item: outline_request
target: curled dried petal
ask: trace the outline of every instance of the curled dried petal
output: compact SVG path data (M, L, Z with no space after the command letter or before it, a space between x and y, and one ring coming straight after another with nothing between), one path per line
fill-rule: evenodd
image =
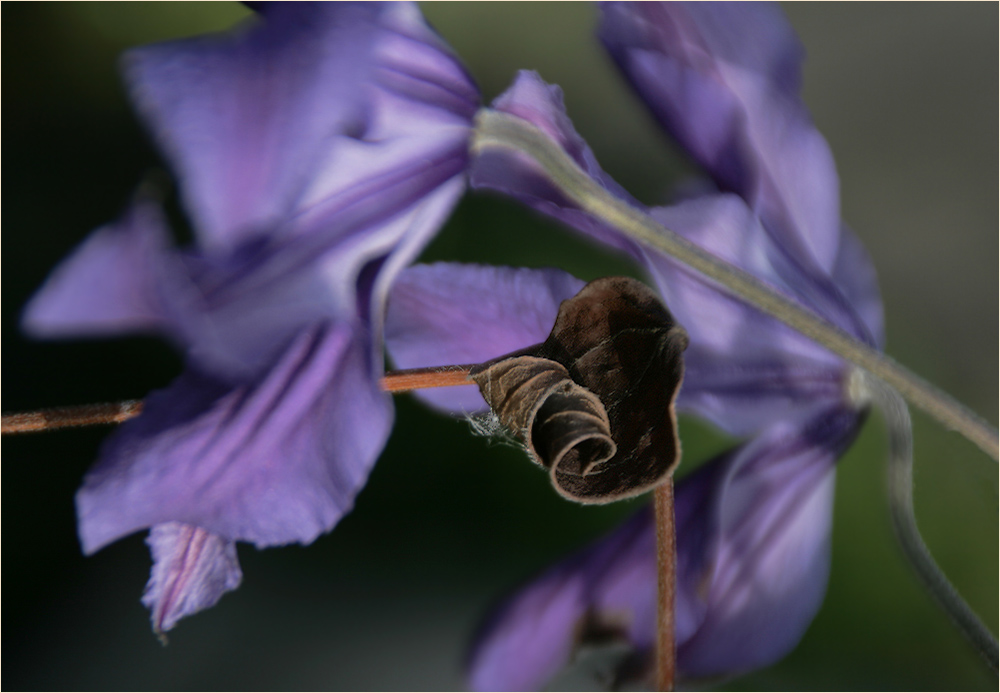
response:
M594 394L573 381L565 367L552 360L530 356L516 356L485 364L473 370L470 376L477 384L505 427L515 432L524 443L532 459L549 469L554 484L563 494L574 495L581 480L615 455L617 447L611 437L609 417L600 401Z
M544 343L484 364L470 374L503 424L523 440L533 458L548 469L558 493L583 503L602 503L637 495L653 487L674 471L680 455L673 404L683 377L682 353L688 344L687 336L651 289L631 278L609 277L589 283L574 297L562 303L552 332Z

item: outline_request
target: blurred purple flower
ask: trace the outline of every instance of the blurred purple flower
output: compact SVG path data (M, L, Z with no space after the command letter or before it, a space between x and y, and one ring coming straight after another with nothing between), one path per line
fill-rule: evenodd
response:
M537 164L520 153L487 150L472 163L472 185L505 193L630 256L643 267L691 338L678 407L708 419L727 433L750 439L679 481L676 492L678 543L677 644L680 673L692 677L733 674L772 664L796 645L821 604L827 581L835 462L855 436L865 413L849 392L852 367L805 337L729 295L661 253L641 245L583 212L549 183ZM658 116L711 177L716 188L668 207L645 209L605 174L565 113L560 90L525 72L492 108L522 118L543 131L603 187L714 254L750 272L865 343L882 345L882 313L874 271L864 249L839 220L838 182L828 148L797 97L801 47L777 8L757 4L611 3L603 8L601 35L612 54ZM594 546L555 566L504 603L478 638L470 660L471 684L478 689L537 689L562 668L593 630L620 635L642 654L654 644L656 558L651 514L646 510ZM480 361L543 340L559 303L580 286L558 271L506 270L438 265L405 270L389 302L387 346L399 366L414 365L434 348L442 363ZM437 392L434 404L445 409L482 408L471 396Z
M463 190L471 121L478 105L478 91L448 47L425 24L415 4L276 3L234 31L131 50L123 64L132 99L173 167L197 239L193 248L173 249L162 213L155 202L141 195L119 221L97 230L52 275L25 311L24 329L42 337L151 332L171 339L185 354L185 372L167 388L149 395L142 415L109 437L77 496L80 539L87 554L146 527L155 563L143 601L152 609L155 629L168 630L180 618L211 605L241 582L234 542L249 541L260 547L312 541L347 513L387 438L392 418L391 398L381 391L383 306L392 281L436 233Z

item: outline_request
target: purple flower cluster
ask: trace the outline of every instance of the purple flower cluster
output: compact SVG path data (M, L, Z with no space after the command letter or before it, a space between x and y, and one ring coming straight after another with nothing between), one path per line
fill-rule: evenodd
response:
M185 355L186 371L168 388L148 396L143 414L110 436L77 496L80 539L87 554L137 530L151 528L149 542L156 562L144 600L153 610L155 628L166 631L180 618L212 604L241 581L233 543L244 540L260 547L311 541L334 526L350 508L387 439L392 423L391 397L381 391L383 318L389 286L438 230L465 187L468 137L479 94L461 65L411 5L278 3L234 32L136 49L125 56L125 75L133 100L173 168L197 238L193 248L172 249L163 215L156 201L140 195L119 221L96 231L54 273L26 309L24 327L36 336L153 332L172 340Z
M461 65L411 5L275 3L234 33L135 49L124 62L132 98L173 167L197 237L193 248L172 248L158 203L141 194L118 222L98 230L57 269L26 310L25 329L38 336L151 332L172 340L185 355L186 371L168 388L148 396L144 413L109 437L77 497L80 538L87 554L137 530L148 529L155 566L144 598L158 631L213 603L241 582L235 541L262 547L315 540L349 511L392 427L392 405L379 386L385 348L398 368L481 362L545 340L559 307L584 284L563 271L446 264L409 266L443 223L466 184L506 194L636 262L691 337L678 407L745 441L678 482L676 494L678 544L677 639L680 672L693 677L736 673L771 664L795 646L820 606L827 582L835 462L857 434L865 409L850 393L851 365L662 254L591 217L558 190L529 156L504 150L467 154L479 94ZM602 6L599 38L663 127L708 175L669 207L646 208L607 176L566 115L560 89L525 71L491 107L540 129L603 189L870 345L882 346L881 303L871 262L839 216L838 182L830 152L799 99L801 48L778 8L759 4L612 3ZM642 657L655 645L656 552L651 513L646 508L604 539L554 566L504 602L478 637L470 661L471 685L486 689L537 689L570 661L588 622L610 627ZM485 408L475 386L421 392L422 399L445 412L468 413Z

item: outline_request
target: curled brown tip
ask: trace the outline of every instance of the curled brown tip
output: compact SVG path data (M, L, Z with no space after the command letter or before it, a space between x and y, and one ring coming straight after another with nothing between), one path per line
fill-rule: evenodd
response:
M495 360L474 368L469 374L501 421L521 439L533 459L547 468L558 493L583 503L602 503L636 495L660 483L676 467L680 452L673 405L683 377L683 352L689 340L653 291L631 278L613 277L592 281L574 297L562 303L551 335L540 345Z

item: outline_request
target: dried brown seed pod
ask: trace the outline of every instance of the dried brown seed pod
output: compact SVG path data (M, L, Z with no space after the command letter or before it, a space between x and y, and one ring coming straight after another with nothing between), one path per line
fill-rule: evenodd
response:
M529 356L520 356L500 360L472 373L471 378L479 384L502 424L522 440L532 458L552 471L565 467L578 475L585 475L596 465L612 458L618 449L611 436L609 419L598 397L571 380L567 369L553 360Z
M626 277L597 279L561 305L552 333L543 344L480 365L469 373L500 420L522 440L534 460L547 468L558 493L582 503L602 503L633 496L654 487L675 469L680 453L673 405L683 377L682 354L688 343L686 332L677 325L656 294L642 283Z

